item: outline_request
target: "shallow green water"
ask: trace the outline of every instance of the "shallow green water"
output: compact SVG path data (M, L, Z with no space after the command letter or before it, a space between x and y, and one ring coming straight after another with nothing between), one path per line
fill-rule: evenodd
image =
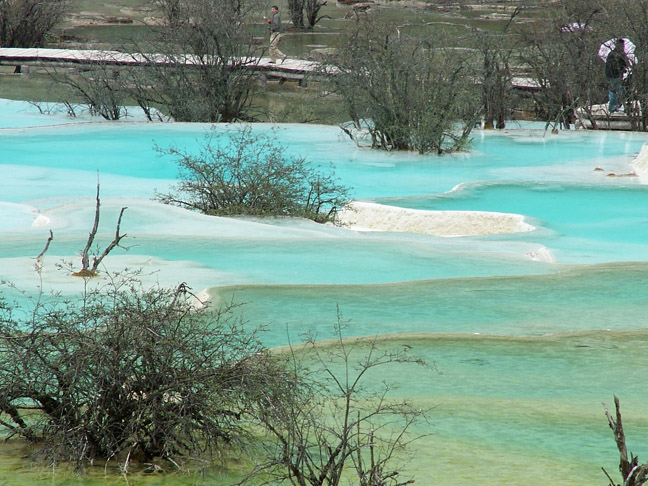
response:
M289 334L294 341L304 332L314 332L323 339L330 338L339 308L344 320L349 322L348 334L355 336L406 333L448 333L514 336L533 336L591 330L634 330L648 327L648 293L644 290L648 277L648 266L644 263L623 263L570 268L556 274L533 276L442 279L379 285L257 286L236 286L211 289L215 299L245 303L239 310L247 321L267 324L266 342L281 345Z
M368 376L369 383L386 381L400 384L392 396L412 399L413 406L430 407L429 424L421 424L414 432L427 435L418 441L408 457L403 457L403 475L411 474L418 478L417 483L440 484L453 477L457 484L472 484L478 477L480 484L519 484L521 474L526 484L539 485L549 482L566 485L605 484L600 466L612 473L616 470L617 451L604 415L602 400L613 407L613 393L621 397L629 448L641 457L648 455L648 417L645 413L646 392L641 373L648 365L648 331L633 332L592 331L551 336L522 337L418 334L395 336L380 345L398 348L406 346L411 354L424 358L432 367L395 365ZM35 469L12 457L17 451L4 445L5 459L0 475L7 474L7 461L16 484L28 484L36 478L56 484L161 484L167 485L204 484L228 484L232 477L231 473L211 471L202 479L183 475L151 477L143 474L130 475L128 483L122 478L104 479L102 467L91 471L94 478L70 479L62 470L53 475L51 470Z
M457 467L458 482L468 484L478 476L480 484L520 484L520 474L526 484L592 484L605 483L599 468L603 466L611 473L616 471L617 452L603 413L602 400L613 406L612 393L621 397L629 448L642 457L648 454L648 419L645 413L645 370L648 365L648 333L640 332L590 332L535 338L440 336L407 341L412 349L437 364L439 374L409 369L407 374L413 397L433 406L431 434L415 456L412 465L421 470L437 471L437 478L449 477L453 469Z
M395 336L380 345L402 348L434 365L430 367L399 365L377 370L367 378L373 383L385 381L399 384L394 396L409 398L414 405L431 409L429 425L418 425L416 433L428 434L413 449L408 466L424 484L439 484L451 478L459 484L520 484L520 476L524 476L524 484L604 484L601 466L613 474L616 469L617 452L604 413L602 401L612 404L613 393L624 397L622 405L629 447L642 456L648 453L648 418L645 413L646 390L641 371L648 365L648 332L642 330L634 332L591 331L549 336L529 337L421 334ZM627 369L637 370L637 376L628 375Z

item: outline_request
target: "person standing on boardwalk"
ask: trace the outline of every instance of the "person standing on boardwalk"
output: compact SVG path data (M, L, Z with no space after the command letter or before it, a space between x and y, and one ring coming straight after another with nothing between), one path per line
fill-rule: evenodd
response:
M609 53L606 60L605 71L605 75L609 85L609 96L608 111L611 113L615 112L622 108L623 98L623 77L629 67L629 63L628 58L625 52L625 44L623 38L618 38L615 42L613 49Z
M287 56L278 49L278 45L283 35L281 31L282 29L278 6L271 6L271 18L265 17L264 19L270 26L270 34L269 49L270 63L276 63L277 58L281 58L282 63Z

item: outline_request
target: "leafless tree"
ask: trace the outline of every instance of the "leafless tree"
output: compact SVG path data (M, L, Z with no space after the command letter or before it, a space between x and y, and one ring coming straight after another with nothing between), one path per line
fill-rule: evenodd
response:
M111 59L100 60L76 72L50 72L54 80L69 87L71 99L84 101L90 108L91 112L109 120L117 120L127 114L125 104L134 102L141 108L148 119L163 116L186 122L228 122L254 119L251 99L258 86L257 75L252 68L259 62L261 52L253 41L249 19L256 13L254 1L246 0L232 2L228 0L151 0L163 15L163 22L149 25L150 37L144 42L135 40L121 49L132 54L132 64L115 67Z
M319 14L322 8L327 5L327 0L288 0L288 11L291 21L293 29L300 31L307 30L313 30L316 24L325 18L331 18L327 15L321 15Z
M126 105L129 92L124 84L125 78L120 75L120 70L106 61L99 60L87 68L74 71L51 68L47 71L53 81L67 87L69 91L71 100L68 100L69 105L72 100L88 107L89 113L95 116L99 116L104 119L113 121L121 119L128 114Z
M591 106L603 101L607 92L603 72L603 64L597 56L598 48L602 40L601 26L605 18L603 11L595 3L584 0L562 0L547 9L547 16L534 22L519 24L518 32L522 47L519 51L521 64L528 66L534 79L540 88L534 92L535 109L538 116L556 128L561 127L570 128L576 123L575 110L582 107L587 113Z
M304 7L307 21L308 29L313 30L316 24L320 21L325 18L331 18L327 15L319 15L319 13L323 7L327 5L327 0L304 0Z
M47 37L61 20L70 7L71 2L67 0L0 0L0 47L20 47L24 48L37 47L44 47Z
M478 71L481 87L483 107L484 128L496 128L501 129L505 128L507 119L509 119L515 102L515 97L513 93L512 79L514 75L514 52L515 36L511 35L508 31L519 11L517 8L510 18L508 23L503 32L496 32L473 30L472 40L476 42L476 48L482 55L482 69Z
M330 57L328 68L335 72L333 80L337 93L341 96L357 129L366 129L370 134L373 147L386 150L415 150L421 153L459 150L468 146L470 133L480 113L479 92L474 80L476 73L464 57L466 50L439 47L426 40L421 41L408 36L395 27L379 27L368 17L358 22L352 35L342 43L339 56Z
M97 182L96 194L95 215L93 226L89 234L87 242L85 247L81 254L82 260L82 269L72 275L76 276L89 277L97 276L98 268L103 260L112 250L120 245L121 241L126 235L120 233L121 221L126 207L121 208L116 225L116 230L114 239L106 247L102 252L92 258L92 265L90 265L90 254L98 229L100 218L100 199L99 194L101 185Z
M622 0L616 1L600 0L596 3L607 20L600 29L604 34L600 41L606 41L613 38L622 37L628 37L636 46L635 54L637 62L632 68L630 76L625 81L624 89L626 93L626 114L632 117L635 130L648 130L648 111L644 108L648 106L648 48L648 0Z
M129 92L140 106L156 106L178 121L215 122L228 122L252 119L251 110L251 98L257 87L256 75L250 67L258 63L258 47L252 41L252 35L247 26L249 17L256 14L256 5L250 1L232 2L228 0L191 0L180 2L176 0L153 0L166 16L161 26L152 26L155 41L139 47L140 52L155 54L145 54L144 58L150 62L146 69L130 70L124 74L131 77L124 84L134 86ZM159 62L161 56L165 62Z
M300 30L304 30L304 7L306 0L288 0L288 9L293 28Z

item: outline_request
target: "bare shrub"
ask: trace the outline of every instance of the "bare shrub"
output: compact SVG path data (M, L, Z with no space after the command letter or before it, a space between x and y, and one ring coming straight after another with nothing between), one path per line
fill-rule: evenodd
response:
M248 126L221 137L214 131L207 134L199 154L194 154L172 147L160 151L177 158L180 182L172 193L156 195L158 200L208 214L219 215L288 216L304 217L320 222L330 220L338 209L348 202L347 189L340 184L332 172L323 172L308 165L306 159L290 156L267 134L254 134Z
M229 305L219 309L195 308L189 288L183 284L174 289L143 288L132 275L115 275L104 285L86 289L78 299L37 299L32 309L21 308L2 300L0 307L0 425L10 433L38 443L37 455L46 461L71 461L79 470L96 460L118 460L126 472L131 461L149 462L155 458L166 459L172 469L193 458L212 458L214 452L226 448L231 451L244 443L247 436L241 416L255 404L261 390L271 389L278 395L284 381L281 368L261 346L254 332L246 332L241 322L229 315Z
M36 47L44 47L48 36L67 11L70 5L69 0L0 0L0 47L21 47L25 48Z
M394 387L380 378L381 370L390 366L427 364L401 349L394 349L375 340L357 341L343 339L341 321L336 326L337 337L333 342L319 343L311 338L303 348L293 349L294 391L288 401L276 402L269 396L265 407L259 409L257 419L264 424L270 436L267 446L269 461L260 464L255 472L267 475L272 483L305 486L338 486L354 476L348 483L363 486L400 486L413 483L412 479L402 478L398 463L409 445L419 437L412 432L413 425L425 418L427 410L416 408L406 401L391 397Z
M421 153L459 150L467 147L470 133L480 112L479 95L469 63L462 59L463 50L440 48L426 41L418 40L401 33L397 27L379 28L368 18L357 23L357 29L343 44L339 55L330 58L330 68L336 72L333 82L347 107L351 119L357 128L369 130L373 148L388 150L415 150Z

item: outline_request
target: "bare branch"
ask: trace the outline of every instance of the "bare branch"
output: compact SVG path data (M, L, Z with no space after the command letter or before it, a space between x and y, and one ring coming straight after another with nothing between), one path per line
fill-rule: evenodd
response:
M47 252L51 242L53 239L53 233L51 229L49 231L49 236L47 240L44 248L41 252L36 258L36 260L35 267L38 272L42 269L43 259L46 253Z
M89 272L96 273L98 267L101 262L114 248L118 246L123 238L127 236L126 234L120 235L120 227L123 214L127 207L122 207L119 215L116 227L115 237L111 243L105 248L102 254L97 257L93 258L93 265Z
M615 394L614 399L616 413L614 418L604 402L603 405L609 425L613 432L616 444L620 454L619 470L623 479L623 486L641 486L648 481L648 462L640 466L638 458L631 453L629 461L628 454L620 409L620 403L619 399ZM603 470L613 486L613 481L604 469Z
M116 227L115 236L113 240L104 250L100 255L94 257L92 267L90 267L90 257L89 253L97 233L100 217L100 190L99 177L98 175L96 195L95 215L93 227L89 235L88 240L82 254L82 268L80 271L73 273L73 276L90 277L96 276L98 267L102 261L115 247L119 246L122 239L126 236L126 234L120 235L120 228L123 215L127 207L122 207L120 211Z
M90 233L85 247L82 253L82 272L89 272L89 252L95 237L98 230L98 226L100 217L100 196L99 198L100 190L99 176L97 173L96 199L94 223L92 229Z

